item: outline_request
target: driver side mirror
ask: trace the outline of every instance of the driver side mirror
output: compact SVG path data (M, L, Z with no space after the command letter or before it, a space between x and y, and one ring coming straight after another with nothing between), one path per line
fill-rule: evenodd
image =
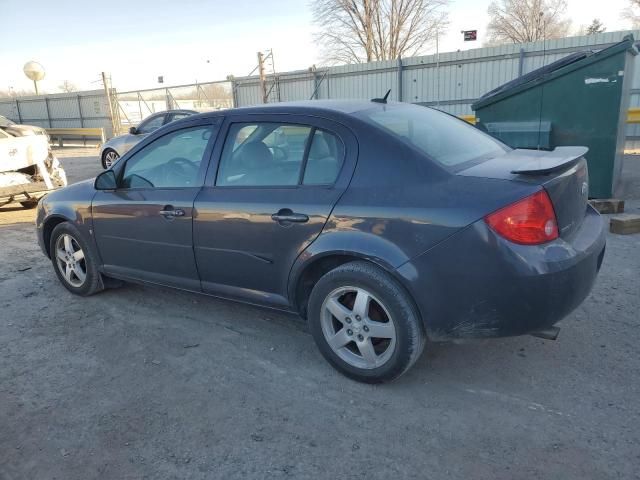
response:
M115 190L117 187L117 181L115 173L113 170L107 170L98 175L95 180L94 185L95 190Z
M136 127L132 126L131 128L130 126L129 133L133 135L137 135L138 133L138 131Z

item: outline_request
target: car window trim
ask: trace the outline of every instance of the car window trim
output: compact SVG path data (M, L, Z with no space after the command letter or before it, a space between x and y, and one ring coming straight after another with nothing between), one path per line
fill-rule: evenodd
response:
M298 185L303 186L303 179L305 175L311 145L317 129L315 126L312 126L307 138L305 142L305 147L303 155L302 162L299 174Z

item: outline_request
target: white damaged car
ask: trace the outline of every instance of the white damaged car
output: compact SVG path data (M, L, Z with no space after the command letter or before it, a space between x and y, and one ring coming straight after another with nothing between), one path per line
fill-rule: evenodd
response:
M49 191L68 185L66 175L58 160L51 151L48 140L46 135L32 135L17 136L18 132L12 133L0 127L0 206L17 201L25 208L32 208L36 206L39 199Z

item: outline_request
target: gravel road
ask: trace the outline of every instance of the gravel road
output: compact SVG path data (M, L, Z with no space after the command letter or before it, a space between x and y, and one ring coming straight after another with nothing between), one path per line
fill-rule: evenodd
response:
M556 342L527 337L430 346L412 370L395 383L381 386L360 385L335 373L318 353L304 323L295 317L173 290L128 285L86 299L72 296L58 283L48 260L39 251L34 235L33 212L9 206L0 209L0 479L231 479L240 478L353 479L427 478L432 479L640 479L640 235L609 236L604 264L593 292L580 308L559 324L562 330ZM94 149L67 149L57 152L73 182L100 172ZM640 200L628 204L627 211L640 213Z

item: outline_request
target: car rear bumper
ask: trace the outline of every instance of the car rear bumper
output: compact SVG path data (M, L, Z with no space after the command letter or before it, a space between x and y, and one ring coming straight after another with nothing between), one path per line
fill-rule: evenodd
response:
M425 253L399 267L397 272L415 300L424 322L429 338L436 341L460 338L495 337L519 335L550 327L574 310L590 292L602 262L606 242L604 225L597 211L588 206L583 223L569 238L561 239L539 246L527 246L514 244L497 235L481 220L462 230Z

